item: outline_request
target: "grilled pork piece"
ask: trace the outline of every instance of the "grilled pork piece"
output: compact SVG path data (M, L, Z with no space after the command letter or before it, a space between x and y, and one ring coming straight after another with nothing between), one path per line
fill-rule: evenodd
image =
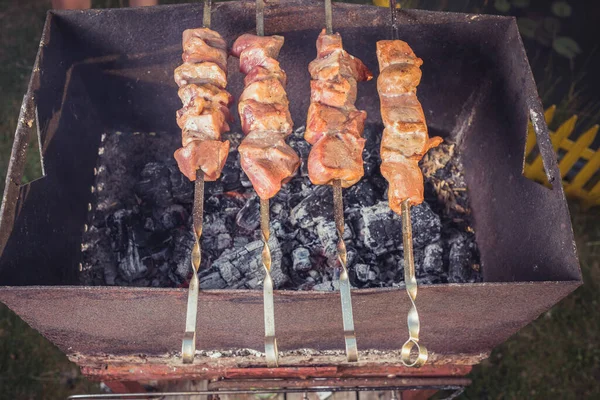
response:
M240 58L240 71L246 74L245 81L245 88L239 99L238 109L243 131L246 135L239 147L241 165L251 182L260 199L270 199L281 189L282 184L290 180L300 165L300 159L293 149L284 140L292 131L293 124L289 110L289 103L285 90L286 76L276 60L285 38L278 36L261 37L249 34L244 34L235 41L232 50L233 55Z
M365 140L362 136L366 117L366 111L358 110L354 105L357 94L357 82L370 80L373 75L360 60L347 53L342 46L342 40L339 34L327 34L323 29L317 41L317 58L308 65L311 76L311 102L308 112L305 139L313 146L308 159L308 168L309 176L313 184L332 184L335 179L341 180L342 187L348 187L360 180L364 173L362 156Z
M225 89L227 82L226 72L227 56L226 43L217 32L206 28L185 30L183 34L183 64L175 70L174 77L179 89L178 94L184 106L176 114L178 124L182 131L182 147L175 152L174 156L182 173L192 181L196 180L196 173L199 168L203 172L205 181L213 181L218 179L224 166L229 150L229 141L220 141L222 132L230 131L227 121L231 120L229 109L233 99Z
M407 43L399 40L382 40L377 43L377 53L380 69L380 73L377 83L381 106L381 114L385 127L382 138L381 147L381 173L389 182L388 198L390 207L397 213L401 213L401 203L406 199L410 199L411 206L422 203L424 190L423 177L418 163L428 150L439 145L443 140L439 137L429 138L423 110L416 96L416 90L421 78L421 70L422 60L416 56Z

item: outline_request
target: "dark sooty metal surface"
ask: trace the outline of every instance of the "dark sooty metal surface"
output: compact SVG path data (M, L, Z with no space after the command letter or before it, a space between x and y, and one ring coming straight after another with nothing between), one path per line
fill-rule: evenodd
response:
M497 284L423 286L418 295L423 340L434 353L485 353L579 285L581 281L566 201L560 184L551 191L525 178L521 174L528 116L543 113L515 22L512 18L414 11L400 12L400 35L424 61L420 96L431 131L462 142L465 168L485 281ZM3 216L1 238L8 239L0 261L0 283L7 285L65 285L76 284L81 242L101 134L107 130L162 131L180 135L173 116L179 104L171 72L180 62L181 31L201 25L202 4L135 9L97 10L49 13L39 59L25 104L31 105L31 94L35 94L46 177L27 186L8 185ZM0 288L0 299L67 352L145 353L152 354L178 349L185 307L185 290L97 288ZM303 126L309 100L307 63L315 57L315 40L323 23L322 2L283 2L269 6L265 24L267 34L282 33L286 39L280 62L289 75L288 89L295 126ZM277 293L276 308L282 348L342 348L338 294ZM262 348L261 293L217 292L206 294L201 304L198 331L202 333L200 346ZM354 296L359 347L397 348L402 342L408 299L399 290L364 290ZM346 49L376 71L375 41L389 37L388 9L335 3L334 26L342 34ZM254 29L254 3L217 3L213 12L213 25L231 44L237 35ZM369 122L380 123L375 79L360 86L357 107L368 110ZM559 176L545 123L534 119L541 154L550 177ZM237 61L230 59L230 90L237 98L242 90L242 75L237 72ZM15 183L20 181L18 163L13 163L8 175ZM27 139L27 128L17 131L17 145ZM562 281L533 284L517 284L526 281ZM13 161L24 155L20 151L13 152ZM142 331L143 340L135 340Z

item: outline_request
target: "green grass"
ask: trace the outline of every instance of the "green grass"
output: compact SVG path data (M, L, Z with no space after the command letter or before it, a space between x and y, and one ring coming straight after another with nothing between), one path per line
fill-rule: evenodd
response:
M93 393L100 392L98 383L89 382L81 374L78 367L69 361L63 353L4 306L0 304L0 399L64 399L71 394Z
M28 1L18 2L7 0L0 0L0 134L0 172L1 182L0 187L3 192L5 175L21 103L26 90L31 70L35 57L45 17L45 2ZM29 181L41 175L41 170L39 162L39 153L35 151L29 151L23 179ZM31 135L31 144L36 145L35 135Z
M574 227L585 284L574 293L495 350L489 359L475 367L471 375L473 383L461 397L467 399L571 399L600 398L600 319L598 313L600 294L600 215L596 212L585 212L574 206L572 211ZM84 379L75 365L69 362L65 355L5 307L0 304L0 399L63 399L70 394L96 392L99 386ZM49 1L22 1L0 0L0 189L3 189L5 174L22 97L25 92ZM30 151L25 173L26 181L39 176L39 162L36 151ZM117 0L95 0L94 7L119 7L124 2Z
M580 261L585 284L531 324L523 329L508 341L493 351L490 358L474 368L471 376L473 383L462 397L466 399L596 399L600 398L600 318L598 318L598 308L600 301L600 215L596 212L584 212L575 205L572 209L572 217Z

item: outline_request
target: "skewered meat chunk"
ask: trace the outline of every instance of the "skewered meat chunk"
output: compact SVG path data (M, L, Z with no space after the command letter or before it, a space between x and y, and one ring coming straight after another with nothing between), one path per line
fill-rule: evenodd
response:
M381 148L381 173L389 182L388 198L390 207L400 215L402 202L407 198L412 206L422 203L424 199L423 177L418 164L421 159L430 148L438 146L443 140L439 137L429 138L424 113L416 94L417 87L420 81L422 60L416 56L407 43L399 40L382 40L377 43L377 53L380 69L377 85L380 98L382 119L385 127L382 137Z
M262 199L269 199L279 192L283 183L287 182L293 175L296 171L300 163L299 157L296 153L285 141L283 135L277 135L270 131L255 130L248 133L239 148L241 159L241 166L250 179L258 195Z
M226 43L217 32L204 28L186 30L183 34L183 64L175 70L174 77L179 89L178 94L184 106L176 114L178 124L182 131L182 147L175 152L174 156L182 173L192 181L196 180L197 170L202 170L205 181L213 181L218 179L224 166L229 150L229 141L220 141L222 132L230 131L227 121L232 121L229 109L233 99L225 89L227 82L226 70L227 58Z
M218 65L212 62L204 62L195 64L185 63L175 69L175 81L180 87L187 84L212 84L218 87L223 88L227 85L227 79L225 71L221 69Z
M198 43L193 39L195 38L200 39L209 46L216 49L226 51L227 49L227 45L225 41L218 32L215 31L208 28L197 28L193 29L188 29L184 31L182 39L184 51L187 53L192 44Z
M203 103L208 99L212 100L218 104L222 104L227 111L229 111L228 107L233 101L233 97L226 91L216 86L209 84L198 85L194 84L188 84L183 86L179 89L178 94L184 105L184 109L187 106L193 106L196 100Z
M308 65L311 76L311 104L308 111L305 139L313 146L308 159L308 168L309 176L313 184L332 184L334 180L340 179L342 187L347 188L360 180L364 173L362 153L366 141L362 136L367 113L354 107L357 95L357 82L371 80L372 74L360 60L347 53L343 48L340 34L327 34L323 29L317 41L317 58Z
M348 187L357 182L363 176L362 154L366 140L349 134L337 134L333 135L328 135L314 144L309 155L309 176L314 184L328 184L334 180L340 179L342 183L342 187ZM312 178L317 176L318 180ZM313 162L317 160L320 162Z
M308 125L305 132L305 140L311 144L315 144L324 136L331 134L336 134L340 129L347 134L350 134L358 138L362 137L362 133L364 129L364 122L366 118L366 112L357 110L351 111L333 107L314 102L309 106L308 114L311 118L307 120Z
M294 150L284 140L292 131L293 124L289 110L289 103L285 90L286 76L276 60L285 38L278 36L261 37L245 33L235 41L232 50L233 55L240 58L240 71L246 74L244 90L240 97L238 108L243 131L246 135L239 147L241 166L252 183L255 190L261 199L268 199L275 196L285 182L291 179L300 164L300 159Z
M188 145L177 150L175 156L179 167L182 173L192 181L196 180L196 174L199 167L204 174L204 181L214 181L219 178L224 165L229 151L229 141L207 140L193 140Z
M218 65L223 71L227 71L227 48L226 43L218 33L212 30L203 28L197 29L189 29L183 32L183 48L182 61L185 63L191 63L212 62Z

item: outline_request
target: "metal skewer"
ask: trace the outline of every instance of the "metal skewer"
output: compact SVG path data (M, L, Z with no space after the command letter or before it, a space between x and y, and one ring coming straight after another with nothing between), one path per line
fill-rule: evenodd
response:
M349 276L347 268L347 252L343 237L345 225L341 181L338 179L333 182L334 215L338 237L337 250L341 268L339 283L342 310L344 333L346 352L348 362L356 362L358 359L358 353L355 333Z
M401 359L404 365L410 367L420 367L428 360L428 352L425 346L418 344L419 339L420 323L415 301L418 287L415 274L411 217L410 208L410 200L406 199L401 203L404 264L404 274L406 290L410 298L411 304L407 319L409 334L409 338L402 347L401 352ZM418 352L416 359L411 358L411 352L414 346Z
M337 179L333 181L333 192L334 216L338 237L337 250L341 268L339 283L342 311L344 335L347 359L348 362L356 362L358 359L358 354L354 323L349 276L347 268L347 253L345 244L343 238L345 222L344 219L344 210L342 193L341 180ZM332 21L332 0L325 0L325 11L326 33L333 34Z
M185 333L182 342L182 358L184 363L193 363L196 347L196 328L199 285L198 272L201 262L201 256L200 239L202 234L204 195L204 173L200 168L196 172L193 212L193 228L195 241L192 250L191 261L193 273L189 286ZM203 26L210 29L211 19L211 0L205 0L203 12Z
M274 300L273 295L273 282L271 274L271 257L270 248L268 243L270 236L270 212L268 199L261 199L260 202L261 227L263 244L262 257L263 266L265 270L265 275L263 283L264 318L265 330L265 353L268 367L278 367L278 351L275 333Z
M401 204L402 229L403 241L404 265L404 275L406 290L410 298L411 304L407 319L409 338L403 345L401 351L401 359L403 364L408 367L420 367L425 364L428 358L428 352L425 346L419 344L420 321L415 302L417 295L418 286L415 274L411 216L410 209L411 205L409 199L405 199ZM392 40L399 40L398 28L396 14L396 0L390 0L391 22L392 26L391 33ZM412 357L411 352L415 346L418 353L416 357Z
M270 231L270 212L269 199L260 199L260 206L261 226L263 246L262 255L262 260L265 273L263 284L264 319L265 329L265 353L268 367L278 367L278 351L275 333L274 300L273 295L273 282L271 274L271 254L269 245ZM264 0L256 0L256 28L257 36L264 36Z
M332 21L332 1L330 0L325 0L325 13L326 29L326 33L329 34L333 34Z

